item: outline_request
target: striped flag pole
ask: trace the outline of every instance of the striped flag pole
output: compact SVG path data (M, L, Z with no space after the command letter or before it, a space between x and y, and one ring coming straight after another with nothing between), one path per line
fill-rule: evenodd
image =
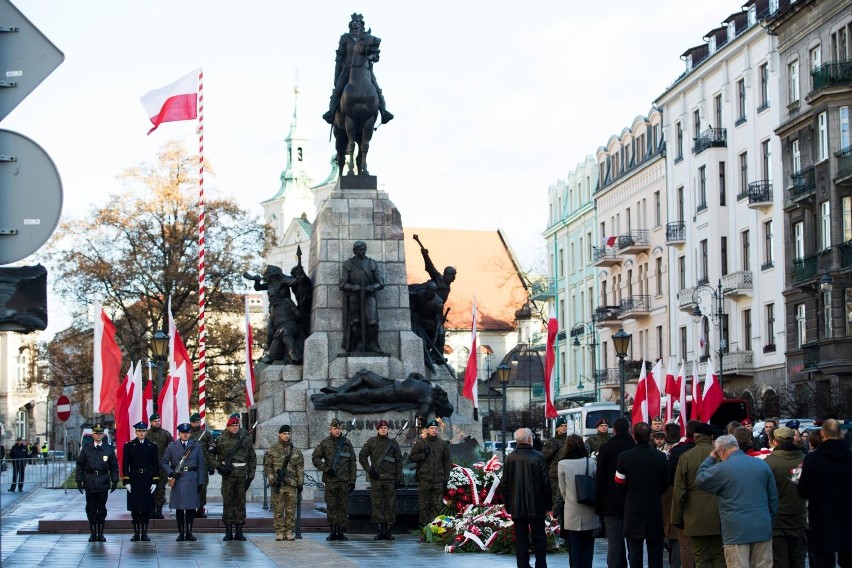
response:
M199 335L198 344L198 369L199 373L198 396L198 411L202 421L206 423L206 341L207 337L205 317L206 297L205 272L205 215L204 192L204 160L203 131L203 70L200 68L198 78L198 111L197 115L198 123L199 149L199 196L198 213L199 219L198 234L199 256L199 272L198 276L199 294L198 302L199 307L198 326Z

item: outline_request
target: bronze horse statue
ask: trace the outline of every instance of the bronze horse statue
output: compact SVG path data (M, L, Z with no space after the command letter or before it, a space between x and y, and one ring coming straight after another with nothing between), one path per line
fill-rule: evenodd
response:
M378 94L372 80L372 62L378 61L381 39L372 35L368 32L361 35L354 46L348 81L343 91L339 108L335 115L333 127L336 145L338 170L343 176L343 168L347 155L349 159L348 175L353 175L357 165L357 175L369 175L366 160L370 142L379 113L379 101ZM358 147L357 164L354 156L356 143Z

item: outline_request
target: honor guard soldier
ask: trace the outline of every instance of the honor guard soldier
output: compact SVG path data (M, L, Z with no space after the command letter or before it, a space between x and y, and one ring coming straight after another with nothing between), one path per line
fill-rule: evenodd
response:
M551 497L554 502L560 494L558 478L558 463L562 458L567 438L567 421L565 417L560 417L556 420L555 427L555 435L544 444L542 451L544 457L548 464L548 470L551 488Z
M177 426L179 439L169 444L162 460L162 467L171 489L169 507L176 510L176 514L178 533L177 541L197 541L192 532L196 509L199 509L199 488L207 483L207 469L201 445L194 440L190 440L191 428L190 423L183 423Z
M117 458L113 447L103 441L104 435L104 427L97 423L93 428L93 441L83 446L78 456L75 477L79 491L83 493L85 488L86 502L86 512L90 527L91 534L88 542L105 542L104 531L104 525L107 513L106 504L109 492L115 491L119 480L118 465Z
M295 541L294 531L297 499L297 493L301 493L304 482L304 458L302 452L295 448L291 440L291 426L283 425L279 428L278 443L269 448L265 454L263 462L263 472L272 491L272 504L274 515L274 525L277 541Z
M597 432L595 435L588 437L586 441L591 452L599 452L602 445L610 440L612 436L608 433L609 425L607 418L601 418L596 424Z
M150 428L147 435L147 439L157 447L158 455L158 463L161 463L167 447L173 440L172 434L161 427L161 416L157 413L152 413L149 418ZM165 501L165 486L167 479L166 475L161 475L158 481L158 484L154 494L155 508L151 515L151 518L160 519L164 518L162 511Z
M438 422L432 418L427 424L426 436L416 442L410 454L410 461L417 463L416 478L418 489L419 523L421 527L432 522L439 513L452 466L448 442L438 438Z
M240 420L236 415L228 419L226 430L217 439L214 456L217 470L222 477L221 493L223 501L223 520L226 530L224 541L246 541L243 530L246 519L246 493L254 477L257 463L256 453L249 432L240 427Z
M207 468L207 476L214 475L215 470L213 466L214 462L214 458L209 450L211 438L208 436L200 443ZM200 414L195 413L190 416L189 422L191 427L190 439L198 441L205 431L201 426L201 419ZM207 496L207 484L199 486L199 499L200 505L195 514L195 518L207 518L206 508Z
M370 487L370 499L372 508L371 521L378 525L378 532L373 540L395 540L390 530L396 519L396 488L402 484L402 455L397 441L388 437L389 425L387 420L380 420L377 425L377 435L369 439L362 448L359 454L359 461L369 479Z
M349 540L345 533L348 521L348 509L349 503L348 492L354 491L356 478L356 463L353 445L341 431L341 422L336 418L330 422L330 435L321 441L319 446L312 452L312 462L315 468L323 472L322 481L325 486L325 496L327 511L327 516L330 526L330 533L326 540Z
M124 444L122 466L122 478L124 486L127 491L127 510L131 511L132 523L134 534L130 541L150 541L148 534L148 527L150 515L155 506L153 494L156 489L160 474L160 468L157 449L155 445L146 439L147 431L147 425L144 421L134 425L136 438Z

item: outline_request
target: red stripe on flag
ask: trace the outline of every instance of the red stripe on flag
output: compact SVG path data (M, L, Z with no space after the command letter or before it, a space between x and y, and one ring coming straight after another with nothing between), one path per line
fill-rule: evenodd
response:
M197 93L190 93L172 96L166 100L158 114L149 118L154 126L148 133L149 134L156 130L161 123L166 122L178 121L195 119L197 116Z

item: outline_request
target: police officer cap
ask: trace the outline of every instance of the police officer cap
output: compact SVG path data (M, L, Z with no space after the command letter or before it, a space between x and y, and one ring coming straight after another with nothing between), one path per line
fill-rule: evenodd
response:
M427 427L433 427L431 426L438 427L438 422L434 419L430 420L429 420L427 424Z
M201 419L200 414L196 413L195 413L191 415L189 419L190 422L200 422Z
M389 427L389 424L387 420L383 419L377 423L377 429L381 428L382 427Z
M153 421L154 420L160 420L161 418L161 417L158 413L154 413L150 415L149 420Z
M279 434L282 433L291 433L291 427L288 425L281 425L279 429Z
M797 429L799 428L800 424L801 423L797 420L789 420L785 425L786 428Z
M607 425L608 427L609 423L608 420L606 418L602 418L596 423L596 427L602 425Z
M335 418L333 418L330 423L330 427L335 427L339 428L341 427L341 423L339 419Z
M95 424L92 430L93 433L98 433L100 434L104 433L104 429L102 425L100 424Z
M136 430L147 430L148 426L145 422L138 422L132 427Z
M191 427L189 423L183 423L177 426L177 431L180 432L191 432Z
M564 417L560 417L556 420L556 424L555 424L557 428L567 424L567 419Z

